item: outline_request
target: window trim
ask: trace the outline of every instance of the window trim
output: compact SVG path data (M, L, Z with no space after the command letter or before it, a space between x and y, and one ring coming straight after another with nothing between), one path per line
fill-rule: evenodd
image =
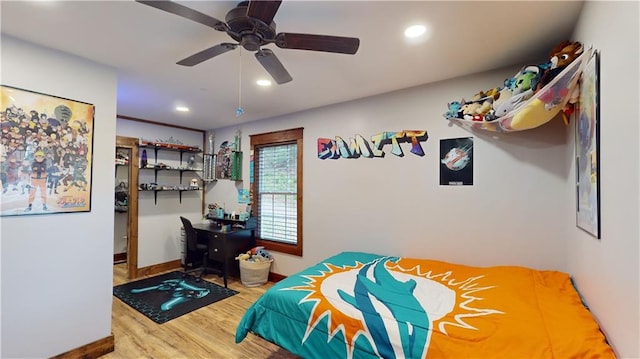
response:
M299 256L303 254L303 213L302 209L303 205L303 198L302 194L303 186L303 163L302 159L303 145L303 128L288 129L290 130L276 131L260 134L250 135L251 149L251 156L257 155L257 148L265 146L278 145L283 145L289 143L296 143L297 171L296 175L297 179L297 245L268 240L256 237L256 246L263 246L268 250ZM259 175L257 166L253 163L253 174L254 178L251 185L254 196L258 196L257 187L257 180ZM252 206L252 215L257 218L257 206ZM255 156L253 161L258 161Z

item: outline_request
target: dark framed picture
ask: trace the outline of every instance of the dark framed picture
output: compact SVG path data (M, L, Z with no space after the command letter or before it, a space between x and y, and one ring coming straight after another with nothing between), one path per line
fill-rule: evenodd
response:
M91 104L13 87L0 85L1 142L0 151L1 168L0 179L2 186L0 209L0 215L5 216L49 214L75 212L89 212L91 208L92 155L94 115L95 107Z
M595 50L585 65L580 81L580 91L578 111L576 113L575 145L576 151L576 203L577 201L576 222L578 227L597 238L601 238L600 217L600 155L599 130L600 120L599 87L599 52Z
M440 185L473 185L473 137L465 137L467 138L444 139L440 139Z
M232 145L227 142L229 141L224 141L221 145L216 157L217 163L216 162L215 179L231 179L232 175L232 155L233 157Z

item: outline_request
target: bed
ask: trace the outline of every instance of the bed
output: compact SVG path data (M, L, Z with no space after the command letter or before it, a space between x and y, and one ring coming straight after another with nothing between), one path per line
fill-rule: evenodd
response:
M595 320L585 306L567 274L555 271L539 271L517 266L474 267L432 260L387 256L357 252L342 252L277 283L247 309L236 329L236 343L240 342L251 332L303 358L569 358L615 358L614 354Z

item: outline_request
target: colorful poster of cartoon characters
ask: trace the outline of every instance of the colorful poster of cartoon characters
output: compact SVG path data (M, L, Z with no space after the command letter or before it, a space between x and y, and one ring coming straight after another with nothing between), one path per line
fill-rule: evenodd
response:
M467 137L467 138L445 139L440 140L440 185L473 185L473 137Z
M44 214L71 212L90 212L93 127L95 107L91 104L2 85L0 89L1 142L0 149L0 175L1 189L0 215L5 216Z
M575 138L576 154L576 172L577 190L576 199L577 205L576 222L577 226L595 237L600 238L599 154L599 73L598 52L594 51L593 55L586 64L580 79L579 109L576 114L576 134Z

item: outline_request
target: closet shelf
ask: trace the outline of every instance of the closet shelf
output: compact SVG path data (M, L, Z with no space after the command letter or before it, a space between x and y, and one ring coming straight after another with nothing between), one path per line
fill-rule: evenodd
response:
M146 192L153 192L154 194L154 202L157 206L157 196L158 192L179 192L179 198L180 204L182 201L182 193L185 192L192 192L199 191L203 190L201 188L175 189L165 189L161 188L147 189L139 188L139 193Z
M156 191L154 192L171 191L182 191L180 192L189 191L200 191L201 189L202 188L186 189L163 189L159 188L155 189L141 189L141 188L137 191L142 192L151 192Z
M194 172L202 172L202 169L192 168L193 169L183 168L163 167L142 167L138 168L141 170L145 170L166 171L176 171L185 172L189 171Z
M186 153L200 153L203 151L199 148L194 146L190 146L178 144L164 143L152 142L142 141L138 148L142 149L149 148L156 150L172 151Z
M492 121L475 121L450 117L446 119L468 130L479 129L494 132L510 132L521 131L535 128L545 124L554 118L569 102L578 88L578 81L585 65L591 54L591 49L585 49L580 55L550 82L538 91L533 94L531 98L515 106L513 110Z

